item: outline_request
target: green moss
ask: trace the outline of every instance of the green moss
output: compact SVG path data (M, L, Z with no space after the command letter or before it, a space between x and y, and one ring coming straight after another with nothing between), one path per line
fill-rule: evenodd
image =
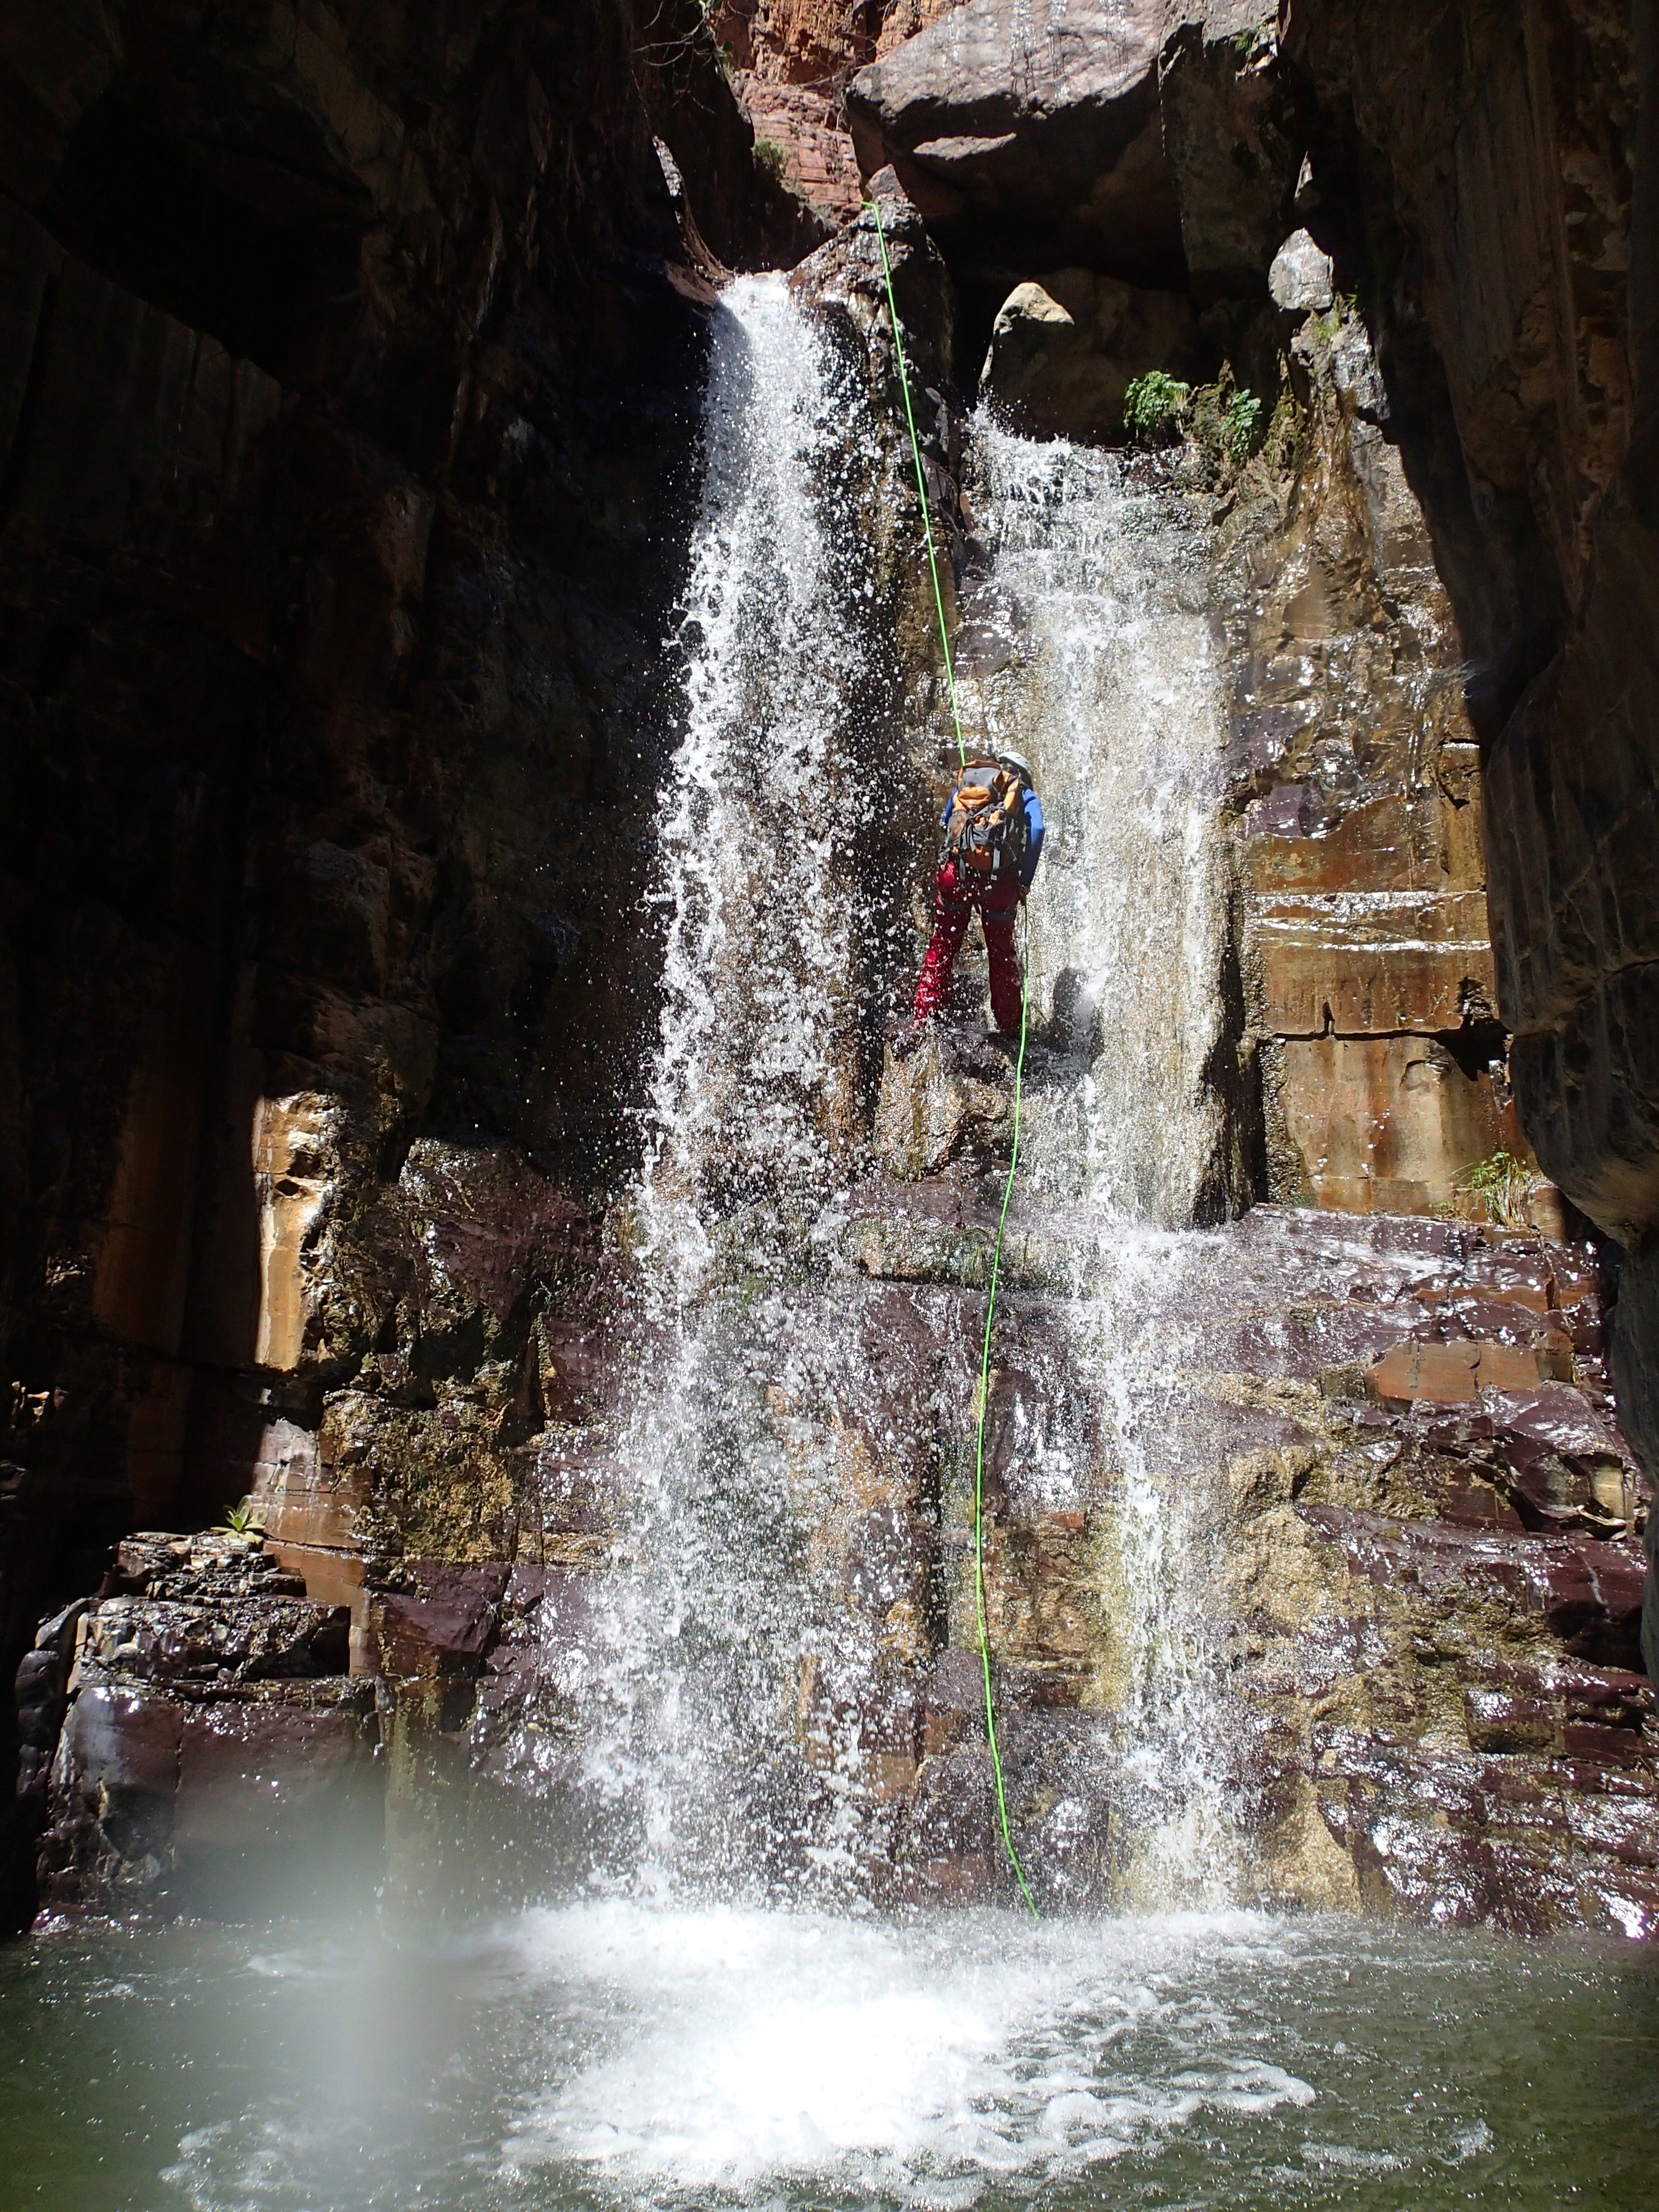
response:
M1528 1227L1527 1200L1536 1178L1534 1173L1506 1150L1499 1149L1489 1157L1462 1170L1455 1179L1456 1187L1483 1200L1492 1220L1507 1228Z
M1255 445L1262 412L1262 401L1247 390L1236 391L1223 411L1221 433L1223 447L1230 459L1238 463L1245 459Z

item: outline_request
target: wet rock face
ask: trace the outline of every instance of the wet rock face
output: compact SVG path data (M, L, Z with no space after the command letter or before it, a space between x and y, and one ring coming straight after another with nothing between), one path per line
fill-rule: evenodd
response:
M712 261L766 261L805 245L799 209L761 168L694 5L652 9L677 57L671 85L622 9L478 15L440 38L412 15L111 7L88 20L26 8L3 60L0 592L7 629L8 945L0 982L0 1230L9 1382L1 1638L11 1664L43 1610L92 1586L125 1529L202 1522L254 1489L329 1604L354 1601L364 1471L396 1458L404 1500L435 1464L455 1491L495 1483L479 1527L512 1522L506 1454L541 1431L543 1407L518 1405L530 1296L550 1302L550 1222L629 1144L627 1096L649 1009L641 889L664 728L660 644L678 577Z
M1659 1930L1659 1818L1653 1697L1639 1670L1640 1531L1650 1498L1611 1417L1597 1276L1583 1249L1444 1221L1264 1208L1216 1233L1155 1239L1016 1197L993 1346L986 1460L986 1606L1001 1747L1016 1845L1044 1907L1122 1905L1158 1892L1160 1836L1206 1807L1206 1862L1184 1873L1273 1903L1363 1909L1538 1932L1581 1927L1641 1936ZM972 1570L974 1391L1000 1182L972 1148L945 1175L856 1188L827 1279L726 1297L729 1389L746 1404L744 1451L782 1455L806 1565L799 1677L744 1792L765 1866L792 1893L827 1878L813 1843L833 1832L840 1877L862 1896L946 1903L1008 1893L985 1735ZM392 1875L410 1896L518 1894L606 1850L609 1814L581 1777L622 1654L630 1563L610 1548L541 1569L408 1561L371 1598L371 1653L392 1711ZM629 1507L616 1493L571 1516L617 1544ZM499 1866L455 1853L459 1828L501 1838ZM1152 1656L1172 1635L1197 1677ZM1149 1553L1146 1514L1155 1495L1168 1533Z
M1653 1784L1654 1711L1637 1647L1647 1487L1610 1419L1595 1275L1582 1250L1460 1224L1260 1208L1236 1227L1136 1258L1130 1242L1017 1200L1010 1224L990 1401L988 1607L1021 1859L1038 1881L1101 1899L1136 1894L1149 1833L1170 1808L1145 1790L1146 1715L1135 1722L1140 1608L1126 1485L1139 1471L1161 1496L1189 1580L1182 1634L1202 1638L1210 1685L1181 1725L1223 1823L1210 1842L1217 1861L1233 1850L1265 1898L1487 1923L1528 1932L1582 1925L1640 1936L1659 1929L1659 1800ZM905 1881L942 1897L1006 1881L993 1846L968 1592L921 1699L919 1771L894 1857ZM878 1274L983 1282L995 1213L969 1182L869 1188L848 1229L860 1267ZM1110 1335L1128 1354L1109 1400L1091 1381L1091 1296L1110 1308ZM961 1572L963 1493L945 1486L940 1559ZM1164 1674L1152 1703L1179 1705L1179 1680ZM1038 1779L1048 1756L1060 1758L1064 1788ZM1125 1763L1125 1732L1141 1735L1140 1759Z
M108 1912L266 1914L356 1894L377 1873L384 1817L374 1685L347 1680L349 1611L307 1600L304 1584L255 1538L145 1534L124 1540L99 1595L44 1624L19 1675L25 1738L19 1790L25 1816L38 1832L43 1901Z

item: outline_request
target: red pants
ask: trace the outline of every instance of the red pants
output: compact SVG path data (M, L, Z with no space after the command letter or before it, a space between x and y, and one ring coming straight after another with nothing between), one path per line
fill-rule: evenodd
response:
M1014 923L1021 894L1016 882L994 882L982 889L961 883L956 862L947 860L936 877L933 929L915 992L914 1015L917 1022L928 1020L938 1012L948 988L953 964L975 908L980 911L988 957L991 1005L996 1025L1004 1034L1017 1035L1021 1024L1022 981L1014 945Z

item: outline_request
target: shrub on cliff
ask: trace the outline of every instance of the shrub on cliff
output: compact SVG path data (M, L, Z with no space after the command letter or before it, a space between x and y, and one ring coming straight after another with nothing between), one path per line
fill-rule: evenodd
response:
M1163 370L1151 370L1132 380L1126 387L1123 404L1123 417L1126 428L1139 436L1152 437L1166 434L1176 428L1185 414L1192 387Z

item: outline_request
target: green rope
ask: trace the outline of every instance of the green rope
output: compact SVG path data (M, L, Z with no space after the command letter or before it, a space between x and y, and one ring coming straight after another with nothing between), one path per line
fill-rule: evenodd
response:
M1022 1894L1034 1917L1042 1918L1012 1840L997 1735L985 1598L983 1491L985 1438L988 1407L988 1376L996 1297L1007 1214L1018 1159L1024 1070L1027 1030L1025 963L1022 960L1020 1036L1015 1072L1012 1146L994 1243L982 1347L975 1437L974 1529L975 1606L983 1680L986 1724L994 1772L1000 1828L1006 1855Z
M1018 1886L1034 1917L1042 1918L1012 1839L997 1730L985 1597L983 1493L985 1435L988 1407L988 1376L997 1292L1007 1214L1018 1159L1027 1024L1026 963L1021 962L1021 1023L1015 1074L1012 1146L994 1243L982 1346L975 1433L974 1511L974 1559L975 1607L983 1680L985 1716L1002 1841ZM878 204L866 202L874 215L900 381L908 428L959 762L967 763L927 488L888 255Z
M949 701L960 763L965 765L967 758L959 713L954 670L930 513L930 505L910 393L908 370L904 351L882 219L878 204L872 200L866 203L874 216L881 261L886 290L900 385L910 438L927 556L946 677Z

